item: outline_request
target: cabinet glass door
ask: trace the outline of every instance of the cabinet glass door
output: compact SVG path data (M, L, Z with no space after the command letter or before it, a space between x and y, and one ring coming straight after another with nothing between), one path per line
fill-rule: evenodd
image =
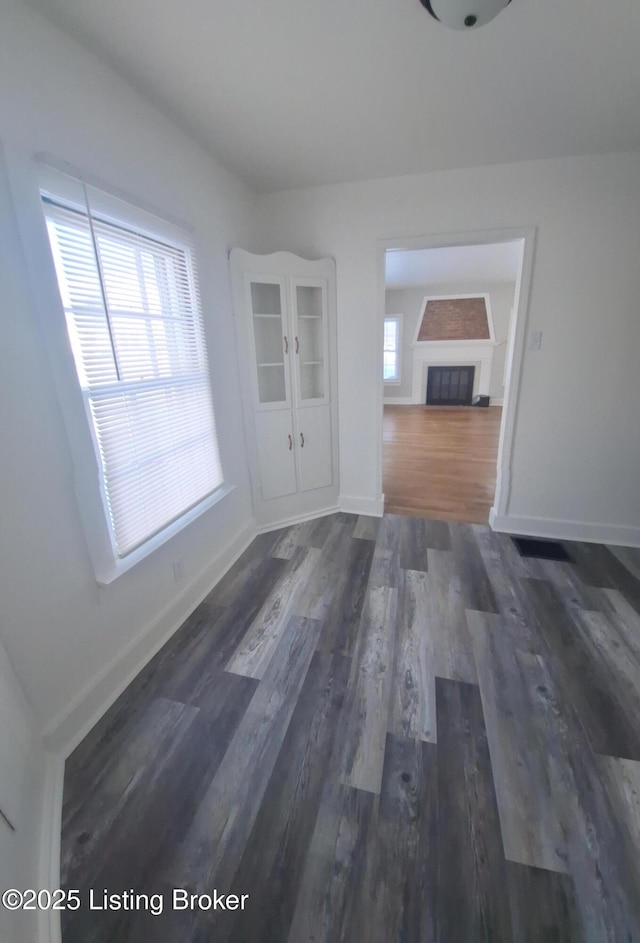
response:
M318 402L326 402L328 393L326 317L325 287L323 282L308 280L294 280L293 289L296 332L294 339L297 374L297 385L298 401L302 403Z
M249 279L250 295L251 325L254 346L257 394L257 400L260 405L288 404L290 400L289 393L289 378L288 357L290 340L287 335L283 301L283 286L280 280L272 282Z

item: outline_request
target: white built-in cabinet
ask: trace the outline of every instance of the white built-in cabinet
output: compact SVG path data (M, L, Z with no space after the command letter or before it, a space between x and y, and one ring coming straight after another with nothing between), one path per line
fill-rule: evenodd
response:
M335 380L335 265L333 260L310 261L286 252L260 256L236 248L230 254L240 358L248 448L251 459L255 512L260 523L287 520L333 507L337 502L337 430Z

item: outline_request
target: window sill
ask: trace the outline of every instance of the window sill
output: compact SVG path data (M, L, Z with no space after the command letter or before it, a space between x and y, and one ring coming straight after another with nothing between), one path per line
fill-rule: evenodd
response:
M220 488L125 557L112 559L106 566L96 567L96 579L99 585L106 586L111 584L120 576L127 572L199 517L205 512L218 503L234 490L236 486L232 484L223 484Z

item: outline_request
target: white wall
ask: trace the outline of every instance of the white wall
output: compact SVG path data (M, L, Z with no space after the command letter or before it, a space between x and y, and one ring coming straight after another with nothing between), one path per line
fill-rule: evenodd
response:
M381 492L379 453L380 399L378 376L381 346L380 309L383 273L378 266L377 241L408 237L536 226L537 234L528 326L543 331L542 349L525 355L513 456L509 514L512 520L541 521L539 530L569 530L567 523L610 526L607 535L640 542L640 502L638 498L638 468L640 464L640 424L637 417L640 389L637 358L640 347L640 157L639 153L514 164L324 187L261 196L261 251L285 247L308 254L333 255L337 260L341 476L342 492L376 502ZM597 531L592 526L571 531L586 536Z
M40 868L40 853L43 833L44 787L46 780L47 758L29 706L3 646L0 641L0 807L11 823L13 830L0 818L0 892L10 888L22 889L40 886L42 879ZM9 943L32 943L38 938L38 914L25 912L13 913L0 906L0 938Z
M2 318L0 325L0 512L0 580L1 630L9 656L41 726L54 730L71 706L77 705L96 678L130 649L131 668L182 613L186 615L226 561L216 556L244 532L252 519L237 371L226 252L233 245L246 243L252 208L252 194L108 69L36 13L10 0L0 0L0 126L15 214L6 192L0 201ZM69 162L160 213L185 222L195 230L221 452L227 480L237 486L233 492L160 549L108 587L97 587L88 555L75 496L71 458L38 313L57 318L59 306L43 280L40 264L44 235L33 155L42 151ZM171 563L177 555L183 559L185 576L177 585ZM94 709L109 692L113 678L101 687Z
M453 282L426 284L422 286L402 289L387 289L385 293L385 309L387 314L403 314L401 376L401 384L384 384L384 398L412 397L413 369L413 342L424 299L428 295L489 294L496 341L492 363L489 393L493 400L501 400L504 394L504 377L505 357L510 315L514 302L515 284L479 282L467 283Z

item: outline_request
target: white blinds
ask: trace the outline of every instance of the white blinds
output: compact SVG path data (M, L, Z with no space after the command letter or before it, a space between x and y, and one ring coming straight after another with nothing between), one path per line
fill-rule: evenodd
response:
M99 459L116 555L122 558L204 499L224 483L216 434L196 270L188 241L178 244L103 215L94 208L105 195L81 188L82 199L64 200L51 193L43 193L43 203L70 340Z

